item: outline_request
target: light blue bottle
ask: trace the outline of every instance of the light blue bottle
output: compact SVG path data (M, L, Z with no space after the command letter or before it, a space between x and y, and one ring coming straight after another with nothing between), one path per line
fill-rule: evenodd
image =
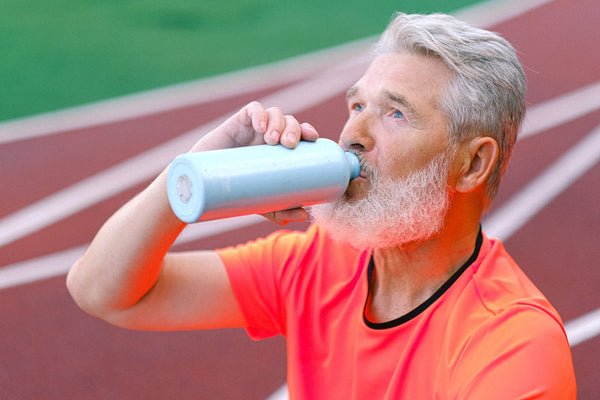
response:
M177 217L186 223L268 212L333 201L337 199L345 192L350 180L356 178L360 173L359 159L352 153L343 151L337 143L327 139L319 139L315 142L301 141L295 149L290 149L280 145L262 145L194 153L181 154L171 163L167 178L167 191L170 204Z

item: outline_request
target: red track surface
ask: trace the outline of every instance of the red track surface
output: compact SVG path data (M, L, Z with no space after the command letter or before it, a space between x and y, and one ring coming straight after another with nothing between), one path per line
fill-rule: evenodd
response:
M65 289L64 276L0 290L0 399L167 399L263 399L285 382L285 342L280 338L252 343L241 329L209 332L152 333L128 331L113 327L86 315L75 306ZM262 92L117 123L0 145L0 187L6 188L0 200L0 219L82 179L237 108L251 99L263 96ZM600 308L600 247L597 242L600 222L597 200L599 196L600 166L596 164L506 241L509 251L560 312L565 322ZM596 82L599 78L600 4L597 0L556 0L535 10L494 27L515 45L527 70L529 85L528 101L532 106ZM88 243L106 218L142 186L138 186L0 248L0 267ZM555 161L558 157L599 125L600 110L520 141L492 213ZM600 399L599 374L595 366L600 354L600 337L596 336L572 348L581 399ZM341 93L331 100L297 114L299 119L311 121L324 136L335 138L346 117ZM212 248L245 241L276 229L267 222L187 244L178 248Z

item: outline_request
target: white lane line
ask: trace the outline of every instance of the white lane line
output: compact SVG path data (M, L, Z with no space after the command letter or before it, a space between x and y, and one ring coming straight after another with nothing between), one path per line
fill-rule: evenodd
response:
M201 103L238 95L303 78L314 72L334 63L340 62L366 50L377 38L373 36L277 62L220 75L109 99L61 110L0 122L0 144L38 137L98 125L131 119ZM530 0L526 2L519 0L490 0L458 10L454 14L458 17L479 26L490 26L515 17L553 0Z
M554 0L530 0L526 1L520 0L490 0L480 2L476 4L468 6L452 14L476 26L483 27L489 27L517 17Z
M284 384L268 397L266 400L287 400L288 398L288 389L287 384Z
M600 308L595 310L564 324L570 346L573 347L600 334Z
M205 133L214 128L236 110L226 115L191 131L96 174L9 215L0 220L0 247L8 244L61 220L105 199L157 175L178 154L186 151ZM297 113L307 108L318 104L347 89L361 74L361 66L367 66L368 56L354 58L349 62L334 66L318 75L268 96L260 101L266 104L277 104L287 113Z
M6 266L0 268L0 290L66 274L75 261L83 254L88 245L84 245L62 251L16 263ZM254 215L239 217L213 221L208 221L187 226L182 233L177 239L174 245L180 245L233 230L267 221L264 217Z
M374 41L374 36L266 65L190 82L142 92L57 111L7 121L0 123L0 144L49 135L66 131L141 117L205 102L213 101L304 79L332 65L340 63L365 52Z
M0 268L0 290L35 282L41 280L51 278L65 274L73 264L84 252L87 246L85 245L66 250L5 266Z
M528 221L570 185L577 180L600 160L600 125L589 134L565 153L542 173L491 215L483 220L482 224L488 234L505 240L522 227Z
M547 130L573 120L600 109L600 80L594 83L552 99L534 107L528 110L519 138L525 138Z

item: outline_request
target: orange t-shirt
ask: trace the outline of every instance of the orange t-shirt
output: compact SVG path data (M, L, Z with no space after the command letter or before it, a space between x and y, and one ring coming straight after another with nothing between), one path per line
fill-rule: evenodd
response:
M480 234L477 247L472 257L432 298L411 313L383 324L368 322L364 313L369 287L370 251L360 252L331 240L319 226L313 225L305 232L279 232L249 244L217 251L225 265L236 297L248 324L247 331L254 340L281 334L287 338L288 358L288 388L291 399L470 399L574 399L576 395L575 379L570 349L559 315L510 257L500 242Z

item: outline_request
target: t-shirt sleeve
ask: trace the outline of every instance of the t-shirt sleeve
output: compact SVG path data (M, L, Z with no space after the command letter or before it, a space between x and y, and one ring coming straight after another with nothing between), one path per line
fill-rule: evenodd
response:
M263 238L243 245L216 250L224 264L235 296L247 323L246 330L250 337L255 340L263 339L280 334L285 335L285 320L284 293L286 284L300 267L298 259L303 250L304 244L310 241L310 234L298 232L280 231Z
M576 398L575 378L569 345L563 330L557 327L561 323L544 311L531 306L517 306L498 315L491 322L481 327L466 346L454 375L453 385L456 389L457 396L452 398L497 400L512 399L545 399L568 400Z

